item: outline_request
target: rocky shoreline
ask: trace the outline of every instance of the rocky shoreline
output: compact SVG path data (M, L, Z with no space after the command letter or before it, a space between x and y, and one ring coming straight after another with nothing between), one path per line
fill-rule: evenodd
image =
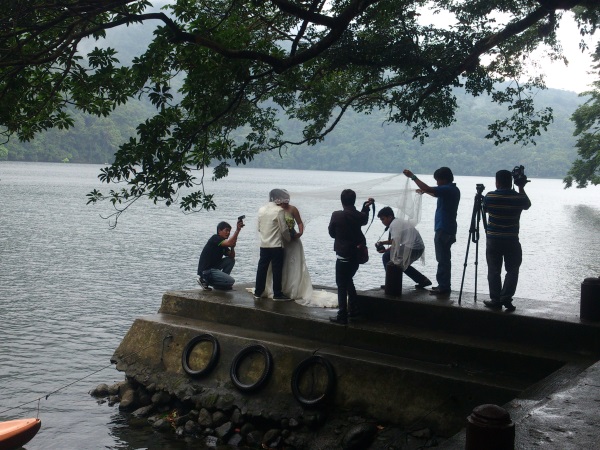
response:
M268 399L257 396L244 397L234 396L229 392L203 387L198 387L182 396L172 394L157 388L155 384L144 386L130 377L113 385L100 384L89 393L101 404L116 405L131 425L147 425L149 429L172 435L173 439L183 439L196 442L206 448L229 449L246 449L265 448L295 450L311 450L340 448L346 450L411 450L435 446L444 439L436 436L427 428L408 431L393 425L377 422L354 411L328 410L327 406L317 409L308 409L293 405L287 408L269 407Z

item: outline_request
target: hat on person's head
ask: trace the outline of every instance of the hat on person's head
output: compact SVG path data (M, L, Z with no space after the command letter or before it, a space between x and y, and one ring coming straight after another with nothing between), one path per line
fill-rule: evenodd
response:
M270 191L269 198L270 201L275 203L279 205L283 203L289 203L290 199L290 196L288 192L284 189L274 189Z

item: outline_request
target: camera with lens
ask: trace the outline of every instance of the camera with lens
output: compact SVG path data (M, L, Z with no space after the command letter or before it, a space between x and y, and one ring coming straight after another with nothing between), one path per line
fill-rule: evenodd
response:
M385 247L383 243L378 242L374 244L378 252L382 252L385 251Z
M476 184L476 190L478 194L482 194L483 190L484 192L485 186L482 184Z
M521 165L519 166L515 166L513 170L512 171L512 175L514 182L515 185L519 187L524 187L526 183L530 181L527 177L524 172L524 167L525 166Z

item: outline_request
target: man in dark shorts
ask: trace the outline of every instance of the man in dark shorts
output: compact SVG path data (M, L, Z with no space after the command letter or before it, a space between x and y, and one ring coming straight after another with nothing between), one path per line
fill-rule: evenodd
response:
M197 273L198 275L198 282L204 290L211 290L210 286L220 290L231 290L235 281L230 274L235 264L235 248L239 233L244 226L243 220L238 220L235 232L231 236L231 231L232 227L226 222L220 222L217 226L217 233L210 237L203 249L200 256Z

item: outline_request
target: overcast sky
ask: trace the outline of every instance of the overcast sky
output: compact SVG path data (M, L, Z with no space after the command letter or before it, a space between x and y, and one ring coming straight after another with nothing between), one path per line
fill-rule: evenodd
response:
M597 35L592 38L588 37L584 39L590 50L582 53L578 46L581 38L575 22L571 13L566 13L562 19L558 35L562 45L564 54L569 61L569 65L565 67L562 62L545 62L542 67L546 76L546 83L548 87L553 88L574 91L579 93L590 89L590 83L599 79L598 71L594 74L589 73L592 69L593 62L591 56L590 51L594 51L597 43L600 37Z
M570 63L566 66L563 62L553 62L545 56L545 51L541 50L531 55L529 59L539 65L539 69L544 74L547 87L572 91L579 93L590 89L590 83L599 78L598 72L594 75L589 73L592 69L593 62L591 56L600 37L597 33L593 38L586 36L584 40L590 50L583 53L579 48L579 43L582 39L572 13L564 12L558 32L558 37L563 48L563 53ZM453 22L453 16L445 11L434 15L429 8L425 7L420 10L423 23L431 23L437 26L444 27ZM499 16L498 21L502 22ZM535 71L531 73L536 75Z

